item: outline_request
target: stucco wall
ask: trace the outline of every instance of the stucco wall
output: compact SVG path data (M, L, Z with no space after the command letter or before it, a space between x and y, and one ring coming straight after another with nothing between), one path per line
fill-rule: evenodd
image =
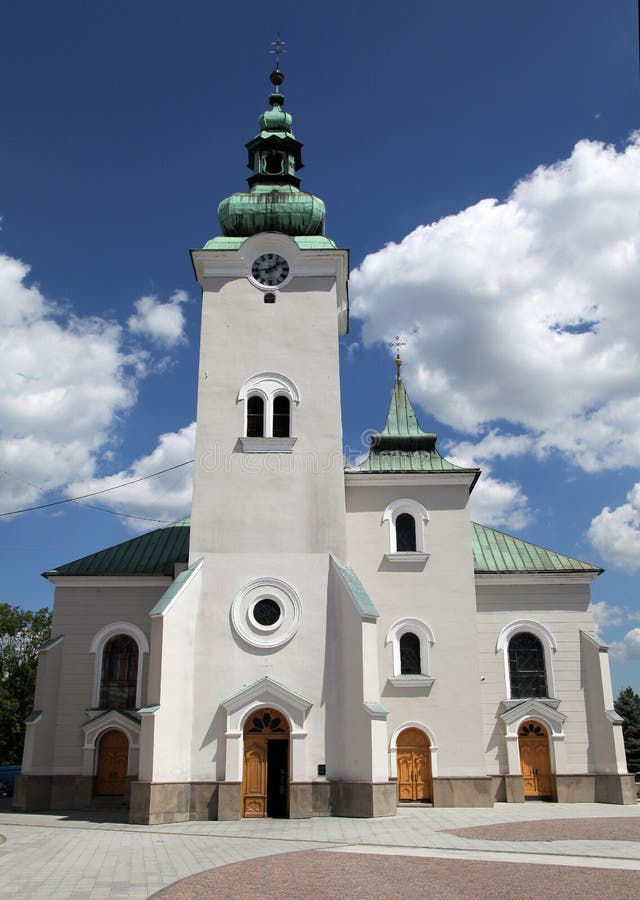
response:
M80 774L83 770L83 736L79 726L88 719L86 711L92 707L96 661L90 647L93 638L102 628L114 622L126 622L138 626L148 637L149 633L148 613L164 590L169 579L158 579L158 584L147 586L119 586L115 580L109 585L92 587L85 584L76 586L59 586L56 590L52 627L52 636L65 635L60 647L59 688L55 729L44 729L34 740L35 749L34 758L40 762L32 774ZM145 700L148 658L143 657L141 697Z
M566 770L568 774L590 772L593 762L589 749L587 715L585 696L584 666L589 662L582 657L580 630L592 631L594 627L589 601L589 584L574 584L556 581L550 583L494 584L478 584L477 595L480 644L480 667L482 678L482 704L488 769L491 774L506 773L507 765L503 723L496 718L501 702L507 698L503 652L495 649L500 632L512 622L525 619L540 623L551 632L557 645L557 651L551 653L555 697L561 702L557 710L567 717L564 725Z
M485 765L481 739L480 689L470 524L467 507L469 486L450 483L443 478L441 483L422 485L347 486L347 526L348 560L362 580L379 612L378 643L381 701L389 711L388 728L389 739L404 723L421 723L429 729L438 747L437 762L439 775L484 775ZM403 618L416 618L425 622L433 631L435 643L430 652L430 675L436 679L431 688L398 686L388 681L393 675L392 646L384 641L391 626ZM428 512L429 520L425 528L425 548L430 557L423 565L395 564L384 559L389 550L389 524L381 519L388 504L400 498L411 498L421 503Z
M191 562L207 552L334 552L344 559L344 509L342 437L338 364L338 330L335 277L295 278L292 283L278 292L275 304L264 304L262 293L245 279L207 278L203 295L200 372L198 390L198 420L191 541ZM292 435L297 439L291 453L243 453L239 439L244 433L244 401L238 401L238 393L249 377L264 372L276 372L292 380L298 389L301 402L292 405Z

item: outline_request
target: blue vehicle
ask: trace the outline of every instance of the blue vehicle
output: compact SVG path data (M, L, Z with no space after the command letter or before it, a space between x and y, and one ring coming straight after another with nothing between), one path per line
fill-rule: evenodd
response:
M0 797L13 797L15 777L21 773L21 766L17 766L0 766Z

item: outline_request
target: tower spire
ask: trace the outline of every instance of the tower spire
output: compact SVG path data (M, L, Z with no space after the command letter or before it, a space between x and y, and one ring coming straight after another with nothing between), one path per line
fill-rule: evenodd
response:
M309 237L324 236L325 208L323 201L313 195L300 190L300 179L296 174L303 166L301 155L302 144L297 140L292 130L292 115L284 110L284 97L280 89L285 77L280 68L280 57L285 51L279 32L272 44L276 64L269 77L272 87L268 100L270 107L259 118L259 133L246 146L248 153L248 167L253 171L248 180L249 190L224 199L219 206L218 213L223 237L245 237L265 231L281 232L294 237Z

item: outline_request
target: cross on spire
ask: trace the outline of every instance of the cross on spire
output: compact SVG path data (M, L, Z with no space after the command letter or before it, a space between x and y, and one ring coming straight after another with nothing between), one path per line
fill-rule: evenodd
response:
M285 48L286 41L281 40L280 34L278 31L277 36L275 41L271 42L272 46L276 48L269 51L271 54L275 54L275 69L279 71L280 55L287 52Z
M398 334L392 342L390 342L389 346L396 349L396 358L395 362L397 367L397 374L398 380L400 377L400 369L402 362L400 355L400 347L406 346L407 342L406 340L402 340Z

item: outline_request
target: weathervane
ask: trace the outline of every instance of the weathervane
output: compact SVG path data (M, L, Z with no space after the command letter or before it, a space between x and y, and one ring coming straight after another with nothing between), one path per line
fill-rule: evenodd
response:
M396 349L396 358L395 362L397 367L397 374L398 380L400 377L400 369L402 362L400 355L400 347L406 346L407 342L406 340L401 340L400 336L396 335L395 339L391 342L390 342L389 346Z
M271 54L275 54L275 67L279 71L280 55L287 52L284 45L287 43L281 40L280 34L278 31L277 35L276 40L270 43L276 48L269 51Z

